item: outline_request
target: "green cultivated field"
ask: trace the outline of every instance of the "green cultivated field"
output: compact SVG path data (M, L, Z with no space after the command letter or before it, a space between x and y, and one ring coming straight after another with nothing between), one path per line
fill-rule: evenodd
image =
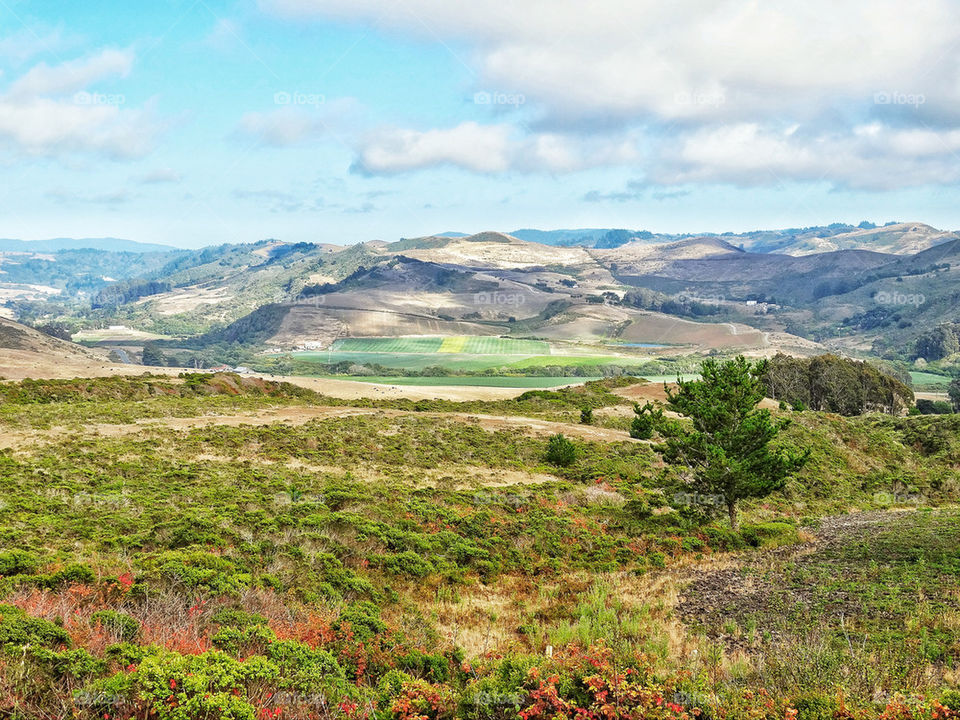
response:
M510 377L506 376L488 377L457 376L417 377L391 376L370 376L350 378L357 381L381 384L424 386L466 386L489 387L522 388L548 388L600 379L595 377Z
M643 360L616 356L580 355L556 355L526 358L515 362L510 365L510 369L517 370L549 366L571 366L584 367L600 365L620 365L639 364Z
M333 352L397 353L453 353L495 355L550 355L550 347L546 342L495 337L471 336L454 336L450 337L403 337L347 338L336 341L332 348Z
M370 364L378 364L388 368L415 370L439 366L453 370L478 371L509 366L523 356L483 355L444 353L395 353L322 351L324 352L309 352L293 353L292 357L296 360L317 364L328 364L346 362L359 365Z
M910 371L911 382L914 387L920 387L936 385L948 385L952 378L947 376L924 372L920 372Z
M336 341L331 348L332 352L389 353L431 353L438 352L442 341L441 337L422 337L392 338L385 337L381 338L347 338Z
M567 366L586 367L604 365L620 365L625 366L642 362L645 358L620 355L585 355L541 341L479 336L453 336L449 337L402 337L346 338L337 341L327 351L307 351L292 354L295 359L307 363L322 364L349 363L361 365L367 364L407 370L420 370L431 367L442 367L457 371L479 371L503 368L515 371L551 366Z

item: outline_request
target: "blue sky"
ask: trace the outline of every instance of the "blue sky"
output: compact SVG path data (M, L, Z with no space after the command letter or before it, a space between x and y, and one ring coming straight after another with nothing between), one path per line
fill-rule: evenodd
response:
M739 230L873 220L914 220L956 230L960 171L960 12L954 0L810 2L597 0L497 0L471 5L430 0L156 0L150 3L1 0L0 13L0 170L5 201L0 237L110 236L187 246L263 239L347 243L456 230L582 227L623 227L661 231Z

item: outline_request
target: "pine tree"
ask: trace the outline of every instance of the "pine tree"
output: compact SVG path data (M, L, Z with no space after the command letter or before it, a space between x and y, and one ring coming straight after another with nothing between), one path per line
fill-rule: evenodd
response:
M660 434L666 441L657 448L667 462L687 467L692 474L693 488L699 493L721 495L727 508L732 528L738 529L737 502L752 497L763 497L782 487L790 475L804 465L809 456L809 450L799 453L772 450L769 445L791 422L786 419L773 421L769 410L756 407L765 396L763 377L767 370L766 360L753 365L741 356L733 360L720 363L710 358L702 364L700 381L678 381L678 390L667 387L667 408L692 420L692 429L677 420L662 420L659 424Z

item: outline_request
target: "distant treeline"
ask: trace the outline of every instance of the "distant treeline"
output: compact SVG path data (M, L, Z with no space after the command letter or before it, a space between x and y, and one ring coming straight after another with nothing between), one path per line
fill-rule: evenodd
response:
M279 332L283 321L287 315L289 308L277 303L271 303L262 306L226 326L215 328L201 335L178 341L168 341L163 344L196 349L238 343L252 349L254 346L265 343Z
M825 297L846 294L866 285L880 280L895 277L899 280L906 276L918 276L942 270L950 270L950 263L937 263L925 267L905 268L899 264L889 268L882 267L870 273L848 278L837 278L825 281L819 284L813 289L813 300L821 299Z
M91 308L96 309L120 305L136 301L141 298L170 291L172 287L171 283L162 281L145 281L139 282L131 281L112 285L97 292L91 299Z
M654 311L677 316L700 317L714 315L721 313L723 309L718 302L700 300L680 294L675 296L668 295L644 288L628 291L623 297L621 304L640 309Z
M673 367L664 370L647 365L637 366L605 365L557 365L529 367L514 371L506 371L496 368L481 370L459 370L441 366L431 366L420 369L401 368L373 363L358 364L347 361L332 363L294 360L280 360L273 364L265 364L254 360L251 365L255 369L261 369L268 372L279 372L277 364L294 374L394 377L491 377L512 376L535 377L598 377L611 378L615 377L670 374L678 371ZM690 373L691 369L683 369L683 373Z
M808 358L797 358L777 353L769 362L765 380L770 398L788 403L795 408L832 412L848 416L874 411L896 414L913 404L914 392L902 381L865 362L856 361L829 354Z

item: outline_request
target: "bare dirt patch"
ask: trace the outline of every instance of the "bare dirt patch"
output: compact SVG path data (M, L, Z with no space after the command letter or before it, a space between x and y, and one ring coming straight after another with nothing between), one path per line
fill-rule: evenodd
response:
M879 528L884 527L912 510L858 512L823 518L817 529L805 529L804 534L811 538L809 542L772 549L755 551L739 557L730 566L711 570L699 569L690 574L676 611L685 623L696 625L705 624L716 632L726 619L770 612L771 598L778 589L764 578L764 570L787 565L802 567L825 551L861 541ZM857 615L858 599L837 596L837 611L852 616ZM746 650L750 643L744 638L723 633L722 640L730 647ZM810 605L812 600L801 591L793 595L794 606Z

